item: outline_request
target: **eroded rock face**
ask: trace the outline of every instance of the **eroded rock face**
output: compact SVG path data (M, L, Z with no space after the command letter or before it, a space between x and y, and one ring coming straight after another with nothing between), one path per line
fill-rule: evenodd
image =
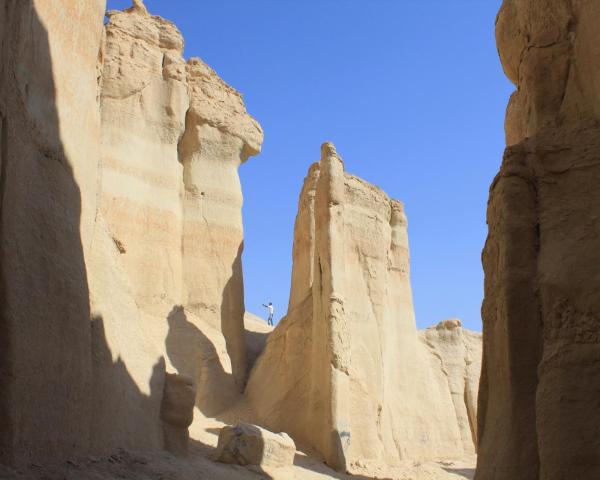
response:
M164 424L163 428L164 434L165 448L172 453L179 455L186 455L188 450L189 436L188 427L192 424L196 395L196 389L193 380L188 376L176 374L166 374L163 395L161 411L161 417Z
M176 26L160 17L150 15L142 2L136 2L132 8L108 13L102 57L101 95L102 139L100 206L96 223L97 247L92 253L93 309L103 319L109 345L120 344L119 338L139 329L144 330L131 345L120 345L117 351L126 361L141 366L136 381L144 383L142 369L162 354L166 359L168 367L192 378L197 386L197 405L203 414L211 416L233 403L246 381L245 335L243 324L244 305L241 260L243 234L241 217L242 195L237 169L249 156L259 153L263 131L247 113L240 96L199 59L182 59L183 39ZM132 325L124 326L120 314L110 303L117 294L108 283L111 276L117 281ZM99 276L106 264L115 266L110 274ZM150 412L156 408L157 400L151 400ZM157 438L154 433L143 438Z
M225 338L236 384L241 391L246 379L246 361L244 323L244 295L241 258L243 248L242 191L237 169L248 157L260 151L263 135L259 124L247 114L240 94L222 81L213 70L196 57L186 64L186 70L190 95L190 106L187 112L185 132L179 144L179 158L182 163L184 188L183 199L183 235L181 244L183 252L183 293L185 306L201 320L221 331Z
M600 310L600 244L597 233L600 228L599 154L600 80L600 5L596 2L574 1L505 0L497 19L497 40L504 71L518 88L511 98L506 117L507 147L499 174L491 186L488 207L489 233L483 256L485 278L483 367L479 400L479 453L477 477L482 480L521 480L600 477L597 426L600 422L597 400L600 392L600 372L596 366L600 355L598 318Z
M183 60L183 38L173 23L150 14L140 0L123 12L109 12L107 25L103 25L105 1L6 1L0 8L0 33L3 67L0 82L0 257L0 391L0 462L10 463L56 461L88 452L106 453L117 448L157 449L164 443L160 411L166 370L189 375L197 385L196 405L202 415L213 415L235 402L245 381L246 369L243 317L244 309L240 259L242 242L241 191L236 167L260 150L262 130L246 111L240 96L199 60Z
M410 282L407 224L402 203L391 199L380 189L344 172L342 161L331 144L323 144L321 161L311 166L301 194L294 238L292 283L288 313L269 337L265 350L254 367L246 392L260 422L271 429L287 431L298 443L317 449L333 467L351 470L358 461L361 466L393 465L405 460L461 456L474 451L468 411L474 414L474 398L470 407L455 405L453 391L460 387L459 372L446 373L438 348L449 363L456 362L464 367L461 378L465 382L467 356L465 343L461 343L456 352L446 350L447 339L441 334L430 340L434 346L427 347L420 341L415 322Z
M248 466L258 466L268 468L280 468L289 467L293 464L296 448L292 439L285 433L274 433L254 425L244 423L240 423L234 426L225 426L220 430L217 449L215 456L216 460L220 462Z
M426 345L433 357L435 368L440 368L447 380L456 415L462 441L463 450L467 454L474 454L477 435L476 429L477 417L477 400L481 368L482 348L482 335L462 328L461 320L456 319L450 319L441 322L436 326L419 332L421 339Z
M91 370L89 293L84 255L89 251L95 213L100 117L97 102L97 60L102 36L103 0L57 1L5 0L0 7L0 232L0 462L19 465L37 461L59 461L67 455L83 454L89 448L92 374Z

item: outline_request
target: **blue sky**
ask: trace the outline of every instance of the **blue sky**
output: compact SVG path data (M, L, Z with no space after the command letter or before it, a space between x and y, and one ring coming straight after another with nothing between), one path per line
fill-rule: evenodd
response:
M223 0L203 2L195 0L145 0L150 12L174 21L185 35L185 57L198 56L212 66L225 81L244 94L248 111L260 122L265 132L263 151L240 168L244 194L245 251L243 257L247 310L261 314L261 303L272 300L276 308L276 320L286 311L289 292L293 230L299 192L309 164L318 160L321 142L333 141L345 162L346 170L383 188L391 196L404 201L408 215L413 289L418 326L423 328L448 317L460 317L468 328L481 330L480 308L483 294L483 275L480 258L487 231L485 213L489 186L500 164L504 142L503 122L506 103L513 87L503 75L494 40L494 21L502 0ZM108 9L129 7L130 0L108 0Z

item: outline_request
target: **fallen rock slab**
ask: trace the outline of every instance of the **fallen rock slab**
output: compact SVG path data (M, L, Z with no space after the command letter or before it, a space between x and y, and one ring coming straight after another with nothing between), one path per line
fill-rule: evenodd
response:
M285 433L274 433L257 426L245 423L239 423L235 426L226 426L221 429L219 436L216 456L216 460L223 463L236 464L244 466L256 466L276 468L289 467L293 464L296 448L294 441Z

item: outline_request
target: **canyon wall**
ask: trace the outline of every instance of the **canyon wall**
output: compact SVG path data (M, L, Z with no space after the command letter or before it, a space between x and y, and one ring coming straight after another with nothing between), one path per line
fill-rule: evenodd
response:
M0 463L20 463L61 458L67 448L72 455L84 453L89 447L90 431L92 368L89 291L84 257L89 251L94 221L100 128L100 116L97 103L97 62L102 36L103 0L58 1L5 0L0 8L0 46L2 65L0 80L0 393Z
M55 461L89 452L107 452L118 448L162 448L163 442L160 408L166 371L191 375L196 383L198 415L214 415L239 399L247 373L243 316L241 189L237 167L261 149L262 130L247 113L240 96L199 59L183 60L183 37L172 23L150 14L140 0L124 12L110 12L103 28L105 1L60 2L7 1L0 11L2 70L0 117L1 258L0 379L0 462L10 464Z
M460 325L455 325L455 335L447 334L445 326L432 333L419 334L416 327L410 282L407 224L402 204L389 198L382 190L344 171L343 164L332 144L323 144L321 161L311 166L301 192L294 234L292 282L288 312L268 339L265 350L252 371L246 391L247 397L259 421L269 428L288 432L299 444L317 449L331 466L344 470L373 470L382 465L393 465L405 460L460 457L474 452L474 421L478 377L477 362L467 371L477 353L477 334L473 343L464 339ZM464 400L457 400L461 386Z
M483 480L595 479L600 477L599 435L600 413L597 407L600 390L600 341L598 318L600 314L600 192L597 185L600 179L600 4L588 1L505 0L498 16L496 32L499 51L504 71L517 88L509 102L506 118L507 147L500 170L491 187L488 208L489 233L483 255L485 278L483 365L479 401L479 454L476 478Z

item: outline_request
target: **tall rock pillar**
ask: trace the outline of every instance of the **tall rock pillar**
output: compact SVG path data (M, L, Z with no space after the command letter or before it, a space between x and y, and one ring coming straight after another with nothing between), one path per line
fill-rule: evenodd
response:
M315 426L321 433L317 441L319 450L324 453L327 463L339 469L346 469L346 452L350 444L349 403L350 399L349 380L350 350L348 325L344 313L345 270L344 263L344 173L343 163L332 144L324 143L321 149L320 176L317 182L314 204L315 224L320 226L315 231L313 302L313 357L323 360L317 373L322 378L315 378L311 387L312 403L318 407L311 412L311 416L316 422ZM322 423L322 419L326 419L325 429ZM325 392L326 399L321 398Z
M505 0L498 16L496 32L498 47L504 70L517 89L509 101L506 118L507 147L500 171L491 186L488 207L489 234L483 254L485 277L483 367L479 400L479 454L476 478L480 480L520 480L591 479L600 478L599 408L600 388L600 233L600 4L591 1L533 0Z

